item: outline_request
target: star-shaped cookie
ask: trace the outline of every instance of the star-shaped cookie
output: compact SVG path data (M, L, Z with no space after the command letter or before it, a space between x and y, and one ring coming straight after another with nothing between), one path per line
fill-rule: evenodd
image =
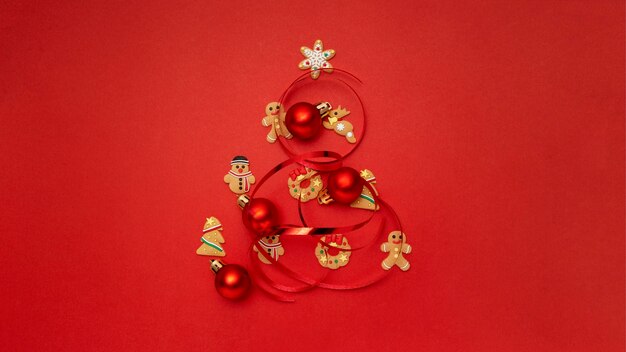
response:
M320 76L321 69L330 74L333 70L333 66L327 61L334 57L335 53L333 49L324 50L322 41L318 39L314 44L313 49L303 46L301 48L301 52L306 58L299 63L299 68L302 70L310 69L311 73L310 74L312 79L316 79Z

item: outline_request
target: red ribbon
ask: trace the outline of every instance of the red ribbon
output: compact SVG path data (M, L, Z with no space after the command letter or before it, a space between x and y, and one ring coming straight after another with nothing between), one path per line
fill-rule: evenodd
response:
M293 270L275 259L264 250L257 251L282 274L301 283L301 285L287 285L277 282L268 276L263 269L260 261L255 256L253 248L259 240L268 234L253 234L253 240L250 247L251 271L252 276L259 279L253 282L265 293L274 299L286 302L294 302L293 298L281 293L272 292L268 287L281 292L290 293L302 292L318 287L339 290L348 290L366 287L383 280L390 271L384 271L355 283L345 284L333 284L324 282L330 271L326 271L320 278L313 278ZM333 171L343 166L343 160L353 153L360 144L365 133L366 118L362 100L354 88L342 79L337 79L343 84L347 86L356 96L363 112L363 119L362 136L349 152L344 155L331 151L313 151L302 154L297 154L292 151L282 138L278 138L281 147L287 154L289 158L273 168L259 180L250 195L251 200L266 181L281 170L294 163L300 166L289 175L293 181L298 175L307 173L305 167L324 173ZM341 245L342 235L365 228L373 219L386 211L392 215L393 221L402 232L402 228L399 218L393 209L379 197L371 184L365 183L364 187L369 189L375 202L380 207L378 211L372 211L370 216L365 220L349 226L325 227L314 227L307 225L302 209L300 197L298 197L298 212L301 225L283 224L274 229L269 235L292 236L310 239L327 246L326 242L322 241L322 236L329 235L330 240ZM383 216L374 236L364 245L340 250L345 251L355 251L369 247L376 242L386 241L385 225L388 220ZM294 86L308 76L308 72L297 77L280 97L279 103L281 106ZM360 83L359 79L347 71L335 67L335 70L346 74ZM327 159L322 161L316 160L321 158ZM244 223L248 218L244 217Z
M282 263L277 261L265 251L260 250L261 255L276 267L280 273L304 284L297 286L280 284L272 279L264 272L258 259L251 255L253 277L259 278L261 282L279 291L293 293L302 292L317 287L341 290L357 289L369 286L376 283L385 278L389 272L387 271L365 279L361 282L348 284L331 284L324 281L328 272L320 278L313 278L293 270ZM364 221L352 225L339 227L309 227L303 215L300 201L298 201L299 212L302 222L302 226L290 224L283 224L272 231L269 235L296 236L308 238L315 238L317 242L327 246L326 242L322 241L321 235L335 235L335 241L338 234L345 234L363 228L378 214L382 214L384 210L391 212L398 227L402 232L402 227L396 213L377 195L371 184L367 183L363 186L369 189L375 201L381 207L378 211L372 212L370 217ZM386 219L383 218L374 236L364 245L341 251L354 251L370 247L374 242L386 241L385 227ZM294 162L293 160L286 160L275 167L262 178L253 191L252 196L256 193L265 181L278 172ZM280 301L293 302L293 299L283 294L273 293L266 288L257 284L269 296ZM264 236L260 234L254 235L250 249Z
M326 161L315 161L310 158L321 157L308 154L310 153L298 154L291 149L283 136L277 138L281 147L286 153L290 159L298 160L297 162L312 169L322 171L330 171L341 167L342 160L346 158L354 152L359 146L365 135L366 129L366 114L363 102L360 96L352 86L341 78L336 79L347 87L353 93L357 99L361 108L363 122L361 136L349 151L343 156L334 152L328 152L340 156L334 160ZM280 96L279 103L282 107L285 101L296 84L307 79L310 73L306 72L297 77ZM350 78L355 80L359 83L363 83L360 79L348 71L334 67L334 71L345 74ZM319 152L310 152L314 154Z

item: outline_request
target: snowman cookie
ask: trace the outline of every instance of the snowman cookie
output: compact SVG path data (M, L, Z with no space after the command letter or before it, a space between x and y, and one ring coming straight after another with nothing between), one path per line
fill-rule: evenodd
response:
M201 238L202 245L197 249L196 253L199 255L221 257L225 256L226 254L222 246L225 241L221 233L222 229L222 225L218 219L214 217L211 217L206 219L203 231L203 235Z
M384 270L390 270L395 264L403 271L409 270L411 264L402 255L411 253L412 247L406 243L406 235L399 231L392 231L388 236L388 242L381 244L381 251L389 254L385 260L380 264Z
M266 264L273 264L263 254L259 252L261 250L266 252L274 261L278 261L279 257L284 254L284 249L280 241L280 236L276 235L266 236L260 239L257 243L253 248L254 251L258 253L258 257L260 261Z
M248 159L244 156L235 156L231 162L231 168L229 172L224 177L224 182L228 184L231 191L236 194L242 194L247 193L250 189L250 185L255 184L255 177L251 172L249 167L249 163Z
M272 102L266 105L265 112L266 116L262 120L262 125L266 127L271 127L267 135L266 140L270 143L274 143L279 136L283 136L288 139L290 139L294 136L287 130L285 123L285 113L282 106L277 102Z
M352 123L341 119L350 114L350 111L340 106L337 107L339 108L331 110L326 116L328 117L323 121L323 126L327 129L334 130L339 136L344 136L348 142L353 144L356 143L356 139L354 135Z

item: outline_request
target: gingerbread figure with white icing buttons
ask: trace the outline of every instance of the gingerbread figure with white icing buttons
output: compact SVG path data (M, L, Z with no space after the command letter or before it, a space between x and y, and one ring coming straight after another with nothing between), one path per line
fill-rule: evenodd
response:
M262 125L266 127L270 127L269 131L266 138L269 143L274 143L279 136L283 136L288 139L290 139L294 136L287 130L285 123L285 113L283 107L277 102L272 102L266 105L265 112L266 116L262 120Z
M409 270L410 264L407 259L403 257L403 254L407 254L411 253L412 248L406 241L406 235L400 231L392 231L388 236L388 242L381 244L381 251L389 254L387 258L380 264L384 270L390 270L395 265L399 267L403 271Z
M231 162L231 169L224 177L224 182L228 184L231 191L236 194L242 194L246 193L250 190L250 186L255 183L255 178L250 169L248 159L244 156L235 156Z
M280 241L280 236L276 235L272 235L270 236L266 236L260 239L257 243L253 248L254 251L258 253L258 257L260 261L266 264L272 264L272 262L266 258L263 254L259 252L261 250L267 253L274 261L278 261L279 257L285 253L284 249Z

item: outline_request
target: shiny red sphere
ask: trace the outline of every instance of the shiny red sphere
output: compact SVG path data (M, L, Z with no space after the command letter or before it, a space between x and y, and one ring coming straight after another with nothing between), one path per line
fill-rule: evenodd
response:
M273 203L269 200L264 198L253 198L248 205L246 205L243 209L242 215L244 224L252 231L258 234L263 234L268 232L278 225L278 221L277 214L278 214L277 210Z
M228 264L223 267L216 273L215 280L215 287L218 293L223 297L232 300L239 300L245 298L249 291L251 284L251 280L246 269L239 265L235 264Z
M315 137L319 132L322 126L322 120L318 109L312 104L305 102L300 102L291 106L286 113L285 124L289 132L297 138L306 140Z
M362 192L363 186L365 181L360 176L359 172L352 168L348 167L341 167L330 174L328 178L328 186L327 186L329 195L336 201L343 204L349 204L355 201L359 197Z

